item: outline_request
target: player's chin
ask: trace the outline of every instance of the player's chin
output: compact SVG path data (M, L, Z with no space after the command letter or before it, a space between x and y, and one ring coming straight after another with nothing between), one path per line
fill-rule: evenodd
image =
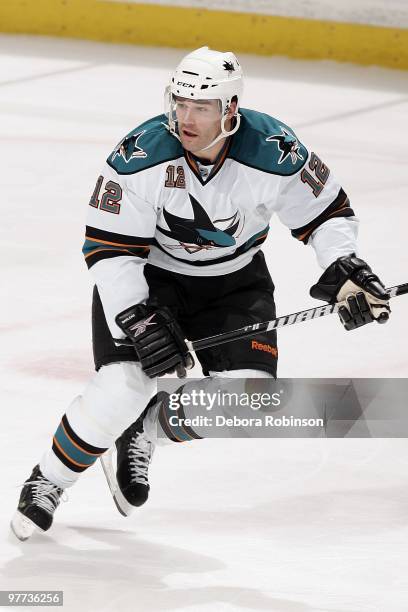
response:
M192 153L196 152L201 150L201 146L198 140L199 139L193 139L197 141L194 142L191 138L186 139L182 137L181 138L181 142L184 149Z

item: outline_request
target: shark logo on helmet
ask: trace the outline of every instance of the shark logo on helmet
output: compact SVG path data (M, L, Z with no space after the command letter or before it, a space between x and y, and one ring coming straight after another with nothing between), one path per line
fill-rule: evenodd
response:
M228 71L229 73L234 72L235 72L235 68L233 62L231 61L224 61L223 66L224 70Z

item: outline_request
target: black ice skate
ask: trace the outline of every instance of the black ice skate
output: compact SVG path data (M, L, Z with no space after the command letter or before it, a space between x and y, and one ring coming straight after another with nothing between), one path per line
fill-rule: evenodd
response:
M60 502L60 499L63 494L63 490L43 476L38 465L36 465L29 479L24 484L20 497L17 510L11 521L11 528L17 538L23 541L27 539L33 534L35 530L46 531L51 527L53 520L53 515Z
M147 437L143 428L143 419L150 408L159 402L156 394L147 407L137 420L116 440L115 445L100 458L105 475L115 503L120 513L124 516L129 516L135 507L139 507L147 501L150 488L148 480L148 470L155 446ZM116 466L114 466L116 457Z

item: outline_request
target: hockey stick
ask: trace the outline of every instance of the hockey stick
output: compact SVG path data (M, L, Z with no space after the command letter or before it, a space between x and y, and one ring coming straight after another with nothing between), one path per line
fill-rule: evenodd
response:
M259 323L223 333L193 341L185 341L190 351L195 351L215 346L236 340L254 336L263 332L268 331L302 322L336 313L345 302L337 302L337 303L324 305L279 317L270 321ZM408 293L408 283L406 283L386 289L389 296L391 298Z

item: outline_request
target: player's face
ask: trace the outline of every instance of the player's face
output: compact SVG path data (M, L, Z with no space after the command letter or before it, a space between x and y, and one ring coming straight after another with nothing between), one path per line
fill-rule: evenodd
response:
M221 109L219 100L198 100L194 101L176 97L176 116L178 123L179 136L184 149L193 152L199 152L207 146L218 136L221 131Z

